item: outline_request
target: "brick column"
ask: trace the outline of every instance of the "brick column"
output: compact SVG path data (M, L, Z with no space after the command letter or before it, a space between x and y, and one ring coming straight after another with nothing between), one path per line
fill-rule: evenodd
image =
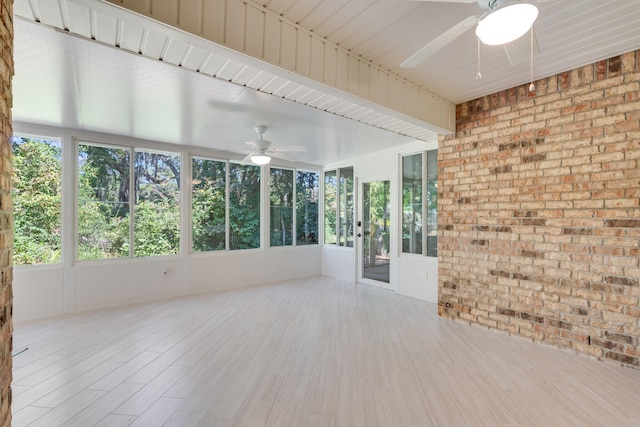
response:
M12 134L11 108L12 104L13 50L13 0L0 0L1 10L0 39L0 127L1 131L0 142L0 426L7 427L11 426L11 395L12 363L12 257L13 235L11 184L12 167L10 138Z
M640 368L640 121L640 51L635 51L536 81L536 93L530 93L525 85L457 105L456 135L439 139L439 313L444 316L549 344L573 349L581 353Z

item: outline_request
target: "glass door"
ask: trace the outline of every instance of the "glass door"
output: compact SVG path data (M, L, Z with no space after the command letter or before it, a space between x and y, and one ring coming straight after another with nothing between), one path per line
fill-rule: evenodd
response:
M390 180L362 182L362 224L358 231L361 233L362 241L361 273L360 278L390 284L390 279L391 229L391 222Z

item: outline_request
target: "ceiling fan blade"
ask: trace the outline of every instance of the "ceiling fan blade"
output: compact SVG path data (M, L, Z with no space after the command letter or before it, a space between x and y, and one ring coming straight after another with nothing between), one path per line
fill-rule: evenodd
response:
M255 154L256 153L252 152L247 155L247 156L242 159L243 162L247 162L251 161L251 157L255 155Z
M245 141L244 143L249 146L253 149L258 149L260 148L258 144L254 141Z
M270 152L266 154L273 156L271 157L273 157L285 160L291 162L295 162L297 159L293 156L279 152Z
M410 68L416 66L434 54L473 27L479 20L481 16L475 15L465 19L440 35L432 41L412 55L399 65L404 68Z
M508 59L512 66L522 64L530 61L531 51L531 35L528 31L526 34L511 42L503 45ZM540 51L535 31L531 28L533 35L533 55L537 55Z
M274 152L299 152L306 151L305 147L297 145L293 145L295 146L273 146L268 149L269 151Z

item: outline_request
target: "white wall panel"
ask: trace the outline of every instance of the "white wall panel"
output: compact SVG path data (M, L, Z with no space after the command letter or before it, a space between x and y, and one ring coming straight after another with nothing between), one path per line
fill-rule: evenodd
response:
M224 26L225 30L224 44L232 49L242 52L246 51L244 42L246 18L245 17L246 10L245 12L246 5L242 1L234 0L228 0L226 4L225 14L226 18ZM176 21L168 21L172 23Z
M312 245L308 246L301 246L277 248L271 248L265 255L266 261L264 275L271 282L276 282L290 280L297 278L316 276L321 274L321 266L319 261L321 256L321 249L319 245Z
M215 75L219 78L231 81L234 77L240 73L244 66L243 64L238 62L232 61L228 61Z
M365 99L370 99L369 95L371 83L370 72L370 66L368 62L362 61L358 61L358 80L359 84L358 95L359 96Z
M256 58L263 58L263 46L265 23L264 12L255 8L247 8L246 13L245 52L250 55Z
M225 43L226 13L226 2L220 1L208 1L204 1L202 16L202 36L216 43L223 44Z
M420 255L410 254L401 254L398 260L399 279L397 293L424 300L435 303L438 303L438 261L436 257L428 257Z
M310 35L303 31L297 29L296 57L296 66L295 71L300 74L306 77L310 76L310 67L311 61L310 57L311 53L311 39Z
M152 0L151 5L151 13L159 20L163 22L174 22L178 23L179 0ZM192 1L190 0L189 2L191 5Z
M203 34L203 24L202 20L204 7L203 3L206 0L193 0L189 2L179 2L179 11L180 27L194 34Z
M35 17L41 22L45 24L64 28L68 28L69 23L67 19L63 19L62 12L65 9L60 9L57 4L51 2L46 0L36 0L31 2Z
M211 54L206 60L203 64L200 70L202 73L214 76L219 72L221 68L225 66L229 62L229 59L221 55Z
M93 36L91 29L90 12L88 8L82 5L70 2L66 2L67 7L66 11L68 20L67 24L69 31L83 36L89 38Z
M317 38L313 37L311 40L310 63L310 69L309 76L313 79L317 81L324 81L324 66L323 66L325 59L325 43L321 40Z
M116 34L118 26L117 19L111 16L103 14L92 12L92 19L95 24L94 31L94 36L96 40L109 45L116 45Z
M347 54L342 49L337 49L336 74L336 78L335 87L339 89L339 90L348 91L349 87L349 58Z
M324 45L324 57L323 78L323 82L328 85L333 87L337 87L337 48L330 44L326 43Z
M263 59L268 62L274 64L280 62L281 36L281 21L276 17L269 14L265 14L264 40L263 41L264 44Z
M117 37L121 48L137 53L139 52L143 43L149 39L149 35L147 35L147 39L144 39L143 34L143 29L138 26L130 24L126 22L120 21L118 26L119 30ZM162 44L159 49L161 49L156 58L159 58L165 45L166 39L162 38ZM151 42L155 41L158 45L160 42L160 37L152 38ZM157 48L153 52L157 52Z
M352 283L354 283L356 279L356 265L355 250L351 248L338 247L334 245L324 245L322 248L322 274L334 278Z
M190 281L187 285L186 294L194 294L241 287L267 283L263 278L264 252L259 250L250 250L248 251L237 251L209 254L198 254L190 256L186 261L186 265L190 273Z
M206 58L209 54L207 51L191 45L188 48L180 61L180 65L185 68L192 70L199 70L202 65L203 65Z
M125 7L130 9L136 11L146 14L152 14L151 6L152 0L115 0L114 3L120 3Z
M172 38L166 46L162 56L163 61L176 65L179 65L183 58L185 53L189 46L186 42Z
M183 266L179 259L162 259L158 257L141 260L80 263L75 266L73 270L76 297L76 311L82 311L154 300L178 296L182 294L182 272ZM167 275L162 273L166 269Z
M61 265L58 266L49 266L23 267L14 268L13 277L13 317L16 322L64 314L63 297L63 291L64 287L63 276L63 269Z
M282 22L281 25L280 57L280 66L290 71L295 71L296 59L297 32L295 28Z

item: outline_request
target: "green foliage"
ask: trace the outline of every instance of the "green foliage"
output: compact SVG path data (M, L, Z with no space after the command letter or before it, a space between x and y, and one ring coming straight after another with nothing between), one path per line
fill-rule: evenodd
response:
M126 148L109 147L80 144L78 163L78 258L82 260L125 257L130 256L130 150ZM134 188L135 194L134 217L134 255L138 257L179 253L179 225L180 221L179 188L180 181L179 156L145 151L136 151L134 161Z
M270 171L270 246L284 246L293 244L293 175L293 170L273 168Z
M17 137L12 139L13 162L14 170L12 195L14 208L14 253L13 260L15 265L59 263L61 258L61 147L58 141L43 140Z
M225 170L226 162L194 158L192 164L192 251L197 252L219 250L225 250L226 228L226 220L225 211L226 199Z
M298 171L296 178L296 192L297 196L296 205L296 244L301 245L318 244L318 211L319 207L318 188L318 184L319 178L317 173L311 172Z
M136 201L134 209L134 255L138 257L176 254L180 251L180 159L178 155L165 154L142 151L136 151L135 156L135 185Z
M260 192L260 176L261 170L259 166L236 164L230 164L229 200L230 206L229 224L230 232L230 249L234 250L239 249L260 248L260 205L261 201Z
M136 204L135 213L134 242L134 253L136 257L163 255L179 253L180 232L179 227L180 213L179 204L174 204L167 200L162 200L157 202L145 201Z
M78 242L78 260L128 257L130 250L129 231L130 223L129 219L130 153L128 149L80 144L78 156L78 220L77 224Z
M329 244L336 244L337 226L337 184L336 171L327 171L325 174L324 197L324 243Z
M128 208L122 212L113 213L113 209L109 204L96 201L82 203L78 207L78 259L85 260L126 257L129 255L129 221Z

